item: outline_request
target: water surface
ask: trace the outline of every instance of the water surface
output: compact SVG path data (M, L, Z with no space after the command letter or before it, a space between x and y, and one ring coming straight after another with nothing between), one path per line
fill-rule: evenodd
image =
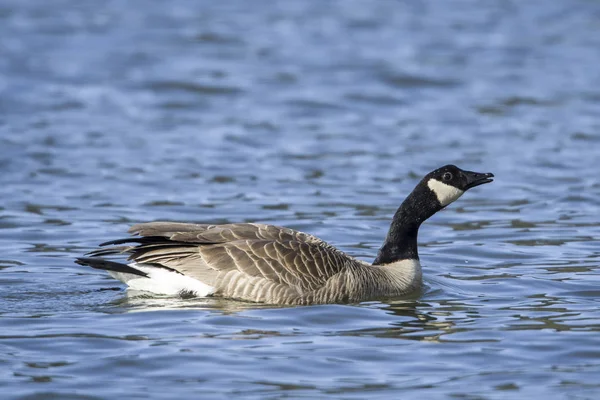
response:
M289 1L257 2L27 1L5 0L0 7L0 384L4 399L199 398L429 398L544 398L595 399L600 395L600 181L598 171L600 136L600 3L593 1L458 1L436 2ZM495 183L474 189L424 225L419 238L425 280L422 294L385 303L284 308L212 299L178 299L128 295L123 285L97 270L80 267L72 260L103 241L123 236L131 223L160 220L221 223L255 221L287 226L313 233L353 255L371 262L382 241L394 210L423 174L446 163L497 175Z

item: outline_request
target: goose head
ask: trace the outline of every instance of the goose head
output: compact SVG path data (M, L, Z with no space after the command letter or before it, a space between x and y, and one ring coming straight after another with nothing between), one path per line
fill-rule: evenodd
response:
M431 192L438 204L440 209L445 207L453 202L463 195L468 190L474 187L487 183L492 182L494 175L491 173L481 173L463 170L453 165L447 165L431 172L425 176L422 182Z
M437 212L456 200L471 188L493 181L494 174L490 173L481 173L463 170L453 165L447 165L431 172L426 175L399 207L394 216L384 243L380 249L373 265L387 264L406 259L418 260L417 237L419 228L422 223Z

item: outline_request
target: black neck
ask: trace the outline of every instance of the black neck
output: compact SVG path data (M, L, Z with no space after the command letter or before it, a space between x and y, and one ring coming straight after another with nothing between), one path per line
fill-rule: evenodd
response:
M422 181L405 200L398 209L394 216L387 236L373 264L374 265L386 264L401 260L410 259L418 260L417 238L420 225L426 220L442 208L436 197Z

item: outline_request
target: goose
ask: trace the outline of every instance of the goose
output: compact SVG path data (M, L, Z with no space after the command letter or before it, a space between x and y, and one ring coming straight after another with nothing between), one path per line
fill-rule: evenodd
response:
M103 247L76 259L78 264L104 270L133 289L166 295L209 297L213 296L252 302L287 305L302 305L336 303L353 303L404 296L418 290L422 284L422 274L417 245L418 229L424 221L459 198L466 190L493 181L494 174L465 171L453 165L446 165L427 174L402 203L395 213L385 240L372 264L352 257L315 236L288 228L258 223L234 223L217 225L169 222L150 222L133 225L128 232L136 236L101 243ZM103 256L128 255L129 264L112 261Z

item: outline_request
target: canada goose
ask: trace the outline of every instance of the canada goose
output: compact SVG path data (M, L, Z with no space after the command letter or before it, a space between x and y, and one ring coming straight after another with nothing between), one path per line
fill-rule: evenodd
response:
M298 304L351 303L398 296L410 293L421 286L422 276L417 247L418 229L425 220L460 197L466 190L492 181L493 174L464 171L453 165L448 165L431 172L424 177L396 211L386 238L372 264L353 258L314 236L287 228L253 223L215 225L165 222L153 222L134 225L129 232L140 236L106 242L100 245L123 245L94 251L76 260L79 264L105 270L134 289L169 295L216 296L255 302L275 304ZM99 256L127 254L132 262L128 265L107 260Z

